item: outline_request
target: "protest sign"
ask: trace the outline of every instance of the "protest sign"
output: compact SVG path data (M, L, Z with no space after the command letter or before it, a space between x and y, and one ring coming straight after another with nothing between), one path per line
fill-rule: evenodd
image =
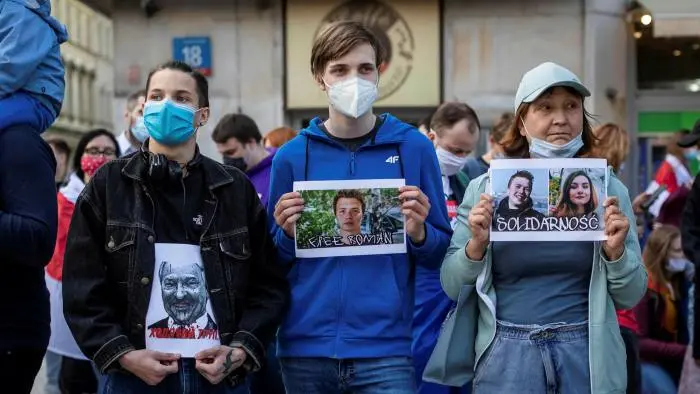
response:
M607 239L604 234L603 203L607 197L607 162L603 159L504 159L492 161L490 171L490 193L494 198L494 211L490 240L495 241L593 241Z
M186 358L192 358L200 351L220 345L218 327L209 297L199 245L155 243L155 265L149 306L146 317L146 349L178 354Z
M295 226L296 257L302 258L406 253L406 238L404 228L404 217L401 212L399 197L399 188L405 185L404 179L384 180L316 181L295 182L293 188L300 193L305 203L305 208Z

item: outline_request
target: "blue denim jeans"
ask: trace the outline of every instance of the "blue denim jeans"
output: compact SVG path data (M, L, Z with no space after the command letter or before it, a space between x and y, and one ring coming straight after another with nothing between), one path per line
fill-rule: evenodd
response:
M243 386L239 388L231 388L225 381L215 386L208 382L195 368L195 363L193 359L184 359L179 362L179 368L178 373L167 376L161 383L156 386L149 386L139 378L129 373L121 372L112 372L107 375L102 389L101 394L164 394L171 393L194 394L240 394L247 393L247 388Z
M283 378L287 394L416 394L414 367L410 357L388 357L372 359L346 359L342 360L326 358L280 358Z
M575 394L591 393L590 378L588 340L588 323L571 324L557 323L545 325L517 325L504 322L498 322L494 341L484 354L475 371L473 394L505 393L534 394L554 394L558 393Z
M44 360L45 360L46 381L45 394L60 394L59 384L59 380L60 372L61 368L62 356L56 353L47 350Z
M678 390L676 384L668 372L658 364L646 362L642 362L641 370L642 372L642 394L676 394Z

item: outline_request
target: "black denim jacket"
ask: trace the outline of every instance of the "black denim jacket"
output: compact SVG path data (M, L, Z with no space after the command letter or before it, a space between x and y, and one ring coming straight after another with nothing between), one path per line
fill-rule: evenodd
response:
M63 279L64 312L69 327L83 353L95 362L101 373L120 367L116 360L130 350L145 348L145 320L150 299L155 260L154 206L148 188L149 179L147 153L139 152L134 155L108 163L100 169L78 198L70 227L64 262ZM247 352L253 371L259 369L265 358L265 350L273 338L289 304L290 292L285 269L276 262L276 252L267 228L266 213L252 185L241 171L200 156L206 188L203 212L203 231L200 240L201 253L212 307L217 319L221 343L242 348ZM245 375L246 369L240 368L229 376L231 384L237 384Z

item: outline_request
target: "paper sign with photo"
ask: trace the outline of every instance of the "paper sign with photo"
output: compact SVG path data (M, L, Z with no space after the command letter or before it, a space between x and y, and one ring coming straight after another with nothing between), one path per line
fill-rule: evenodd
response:
M296 257L303 258L406 253L406 237L404 229L404 217L401 212L399 197L399 188L405 185L404 179L386 179L380 180L312 181L294 183L294 191L299 192L305 202L304 210L295 227L296 249Z
M603 203L607 197L608 170L606 159L504 159L492 161L490 169L490 195L494 197L494 212L491 233L491 241L593 241L606 239L604 232Z
M155 264L151 294L146 320L146 349L179 354L183 357L190 358L200 351L220 345L218 327L212 309L198 245L156 243L155 248Z

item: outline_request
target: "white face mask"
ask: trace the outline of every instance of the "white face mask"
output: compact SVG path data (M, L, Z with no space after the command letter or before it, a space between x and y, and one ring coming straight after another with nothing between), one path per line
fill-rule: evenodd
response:
M377 85L372 82L355 76L337 82L332 85L326 85L328 88L328 95L331 105L339 112L347 116L354 118L358 118L368 112L377 98L378 94Z
M576 154L584 145L582 138L582 132L564 145L556 145L545 140L533 137L528 131L522 118L521 121L526 134L530 137L529 146L529 150L532 158L573 158Z
M461 157L457 156L450 152L440 147L436 147L436 152L441 170L442 174L446 176L452 176L458 173L465 164L467 160L467 157Z
M687 266L690 262L686 259L682 258L670 258L667 262L666 267L669 271L673 273L677 273L684 272Z

